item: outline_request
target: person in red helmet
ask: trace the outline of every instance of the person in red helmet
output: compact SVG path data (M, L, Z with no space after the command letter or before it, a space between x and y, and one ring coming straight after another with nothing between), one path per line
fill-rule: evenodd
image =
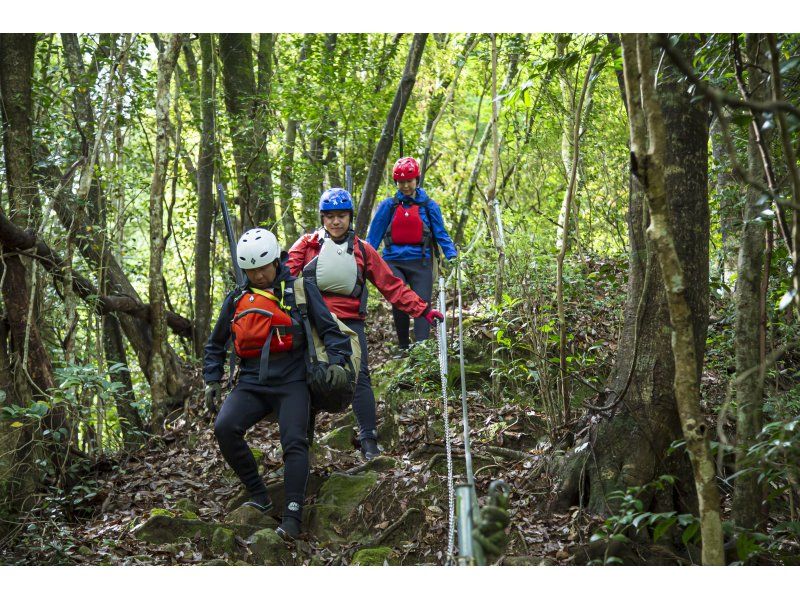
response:
M403 280L397 278L374 248L357 237L352 229L353 211L352 197L345 189L333 188L324 192L320 199L319 209L322 227L317 231L304 235L290 249L287 264L291 272L315 283L330 311L358 334L361 347L361 366L352 407L359 425L359 438L363 455L368 461L378 455L376 406L368 365L368 351L365 328L367 297L367 280L371 281L393 307L416 318L431 322L443 319L443 315L405 285Z
M457 255L456 247L445 228L440 207L419 185L420 169L418 162L412 157L402 157L394 165L393 178L397 186L397 194L380 202L368 231L367 242L377 250L382 242L385 246L382 255L394 274L410 286L424 300L430 303L433 287L432 256L439 246L447 260L453 260ZM401 351L406 352L410 343L410 320L408 314L393 307L393 317ZM414 335L416 342L429 338L431 324L426 319L414 317Z

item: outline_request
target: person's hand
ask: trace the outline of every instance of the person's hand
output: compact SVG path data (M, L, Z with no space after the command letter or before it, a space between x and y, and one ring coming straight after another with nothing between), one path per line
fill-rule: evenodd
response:
M205 402L206 409L212 413L217 414L221 395L221 386L219 382L211 382L206 385L204 392Z
M343 367L339 365L329 365L326 372L326 377L325 379L328 386L332 388L343 388L348 384L347 373Z
M508 512L509 502L509 496L501 492L494 493L490 492L490 497L488 503L480 509L478 526L472 532L473 540L479 544L487 557L497 558L503 554L508 543L508 537L506 533L506 528L510 522L510 516Z
M443 322L445 318L443 314L439 311L430 307L422 314L426 320L430 325L434 325L436 323Z

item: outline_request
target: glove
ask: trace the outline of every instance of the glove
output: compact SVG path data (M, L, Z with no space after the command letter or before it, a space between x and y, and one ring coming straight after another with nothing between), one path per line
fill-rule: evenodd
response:
M494 494L490 493L489 503L480 509L479 524L472 534L474 541L480 545L487 557L497 558L502 555L508 542L508 537L505 532L505 528L510 524L510 516L508 512L509 502L508 495L501 493Z
M437 310L433 309L429 306L423 314L423 315L426 320L430 325L434 325L434 321L439 322L444 321L444 315Z
M219 382L211 382L206 385L204 392L205 402L206 409L212 413L218 413L219 400L221 396L221 386Z
M326 372L325 380L327 385L332 388L342 388L346 386L348 382L347 373L343 367L339 365L329 365Z

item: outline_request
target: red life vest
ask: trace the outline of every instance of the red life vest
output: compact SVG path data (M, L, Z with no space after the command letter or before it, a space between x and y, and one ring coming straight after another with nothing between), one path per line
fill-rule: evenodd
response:
M419 204L415 203L406 207L401 204L394 207L394 213L390 225L391 242L394 244L407 245L422 245L425 239L425 224L421 217Z
M237 300L231 327L231 331L236 355L243 359L260 357L265 346L269 341L269 353L292 351L294 340L292 329L295 323L275 295L267 291L254 289L245 293Z

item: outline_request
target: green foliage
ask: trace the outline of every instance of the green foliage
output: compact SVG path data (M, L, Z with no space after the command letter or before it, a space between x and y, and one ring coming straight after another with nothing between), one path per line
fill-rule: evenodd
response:
M675 476L663 475L654 481L642 486L631 487L624 491L615 491L608 494L607 499L616 505L615 514L607 518L601 527L591 535L590 541L618 542L629 543L633 536L644 533L655 543L662 541L669 531L675 538L679 530L681 543L688 546L697 543L700 538L700 523L698 518L691 513L663 512L655 512L645 511L645 506L641 497L654 491L661 491L675 484ZM603 561L594 563L609 565L622 563L619 558L608 555L608 546Z

